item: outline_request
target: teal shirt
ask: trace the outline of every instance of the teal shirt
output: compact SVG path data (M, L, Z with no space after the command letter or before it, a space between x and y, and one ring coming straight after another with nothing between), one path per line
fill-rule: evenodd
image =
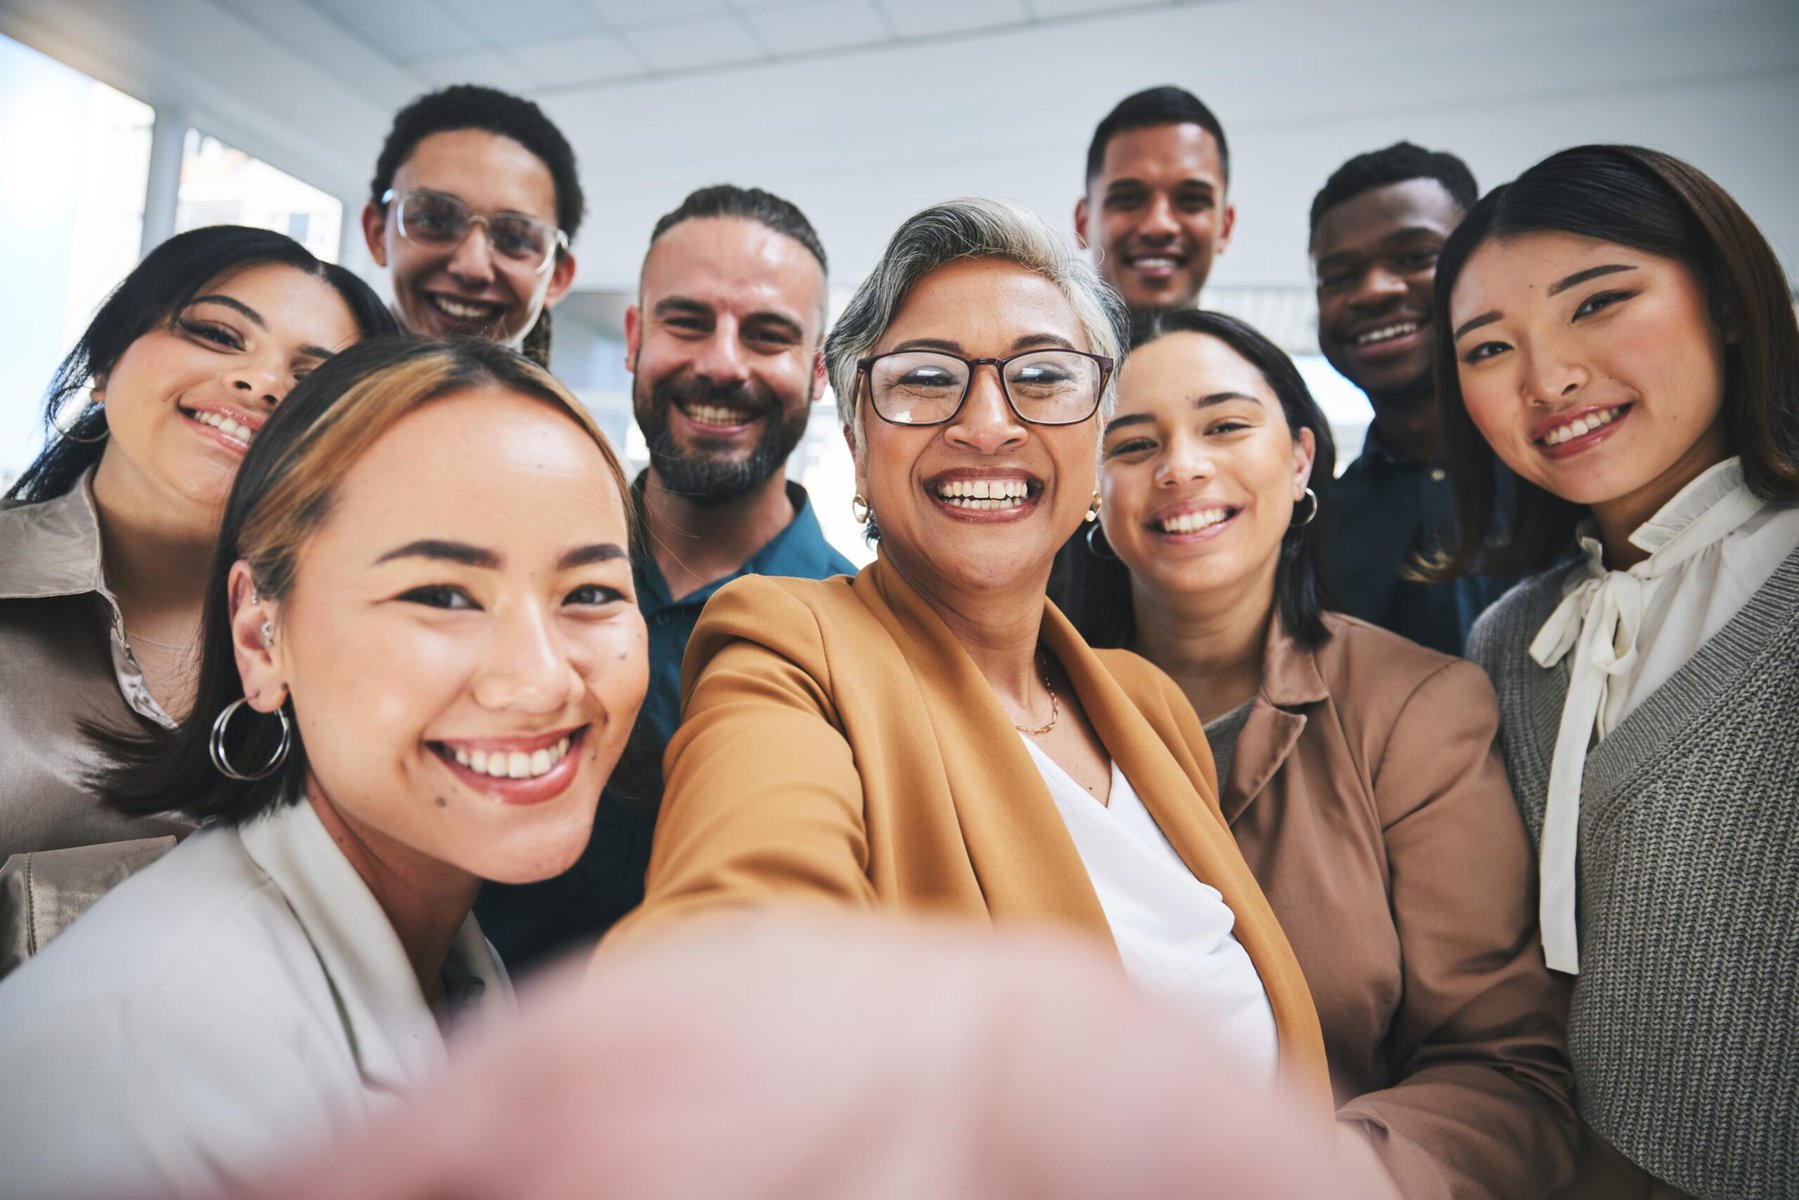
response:
M646 551L641 522L634 538L633 571L639 606L649 633L649 685L624 764L602 796L590 841L577 863L561 876L535 885L484 885L475 910L481 926L508 966L516 969L583 942L590 944L642 900L653 830L662 793L661 757L680 720L680 668L687 643L707 600L724 585L746 574L825 579L857 569L825 540L804 488L790 480L785 487L795 515L787 526L746 561L741 568L677 600L672 597L653 556ZM642 514L643 475L633 484L637 513Z

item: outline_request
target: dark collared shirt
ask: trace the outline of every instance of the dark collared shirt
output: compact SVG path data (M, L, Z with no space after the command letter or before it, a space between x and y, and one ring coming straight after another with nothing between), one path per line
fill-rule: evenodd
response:
M1428 556L1453 543L1456 533L1453 491L1444 464L1400 458L1381 444L1371 426L1361 454L1334 483L1328 542L1333 592L1340 610L1445 653L1461 656L1468 631L1481 612L1522 577L1515 575L1467 575L1446 583L1424 583L1403 578L1404 570L1419 556ZM1508 475L1500 480L1500 522L1509 524L1512 508Z
M632 485L640 521L634 533L633 568L638 600L649 634L649 687L624 761L601 798L592 837L582 856L566 874L542 883L516 886L487 884L476 906L482 927L510 967L516 968L581 942L591 943L640 902L662 788L661 757L680 720L680 669L686 645L707 600L724 584L747 574L821 579L857 570L825 540L804 488L790 480L785 487L795 515L790 523L732 574L726 575L677 600L673 598L647 544L642 523L644 475Z

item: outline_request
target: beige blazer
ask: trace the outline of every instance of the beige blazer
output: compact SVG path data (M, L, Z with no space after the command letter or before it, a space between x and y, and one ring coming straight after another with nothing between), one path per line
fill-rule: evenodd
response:
M796 900L968 918L1000 925L1049 925L1078 930L1111 945L1110 931L1081 859L1037 769L991 689L946 624L886 563L878 561L856 577L814 581L752 577L732 582L710 601L689 644L683 670L684 718L666 753L667 782L642 907L616 929L627 938L697 913ZM1324 1099L1323 1049L1309 990L1281 930L1234 843L1218 808L1212 761L1196 716L1172 680L1133 653L1091 650L1058 610L1046 600L1041 639L1062 665L1094 730L1189 869L1219 891L1236 916L1235 932L1260 974L1274 1012L1284 1072Z

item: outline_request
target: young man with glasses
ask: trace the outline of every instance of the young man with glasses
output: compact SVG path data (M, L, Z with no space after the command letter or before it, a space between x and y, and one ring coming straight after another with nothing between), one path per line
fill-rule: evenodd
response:
M570 246L584 213L584 202L573 151L566 139L535 103L490 88L459 84L418 98L397 114L380 154L361 221L370 253L391 275L395 315L406 329L427 336L473 335L502 342L548 363L548 308L560 300L572 284L576 265Z
M484 930L509 964L520 965L597 936L640 901L660 795L662 754L680 719L680 670L689 637L707 600L728 581L752 574L820 579L854 572L854 566L826 542L803 487L785 478L785 462L803 436L811 407L824 393L823 347L828 299L825 252L809 220L789 201L758 189L720 185L699 189L656 223L640 276L639 298L625 313L625 334L635 416L647 442L651 465L637 478L633 561L637 600L649 630L651 679L630 752L601 801L589 847L569 873L543 884L486 887L476 910Z

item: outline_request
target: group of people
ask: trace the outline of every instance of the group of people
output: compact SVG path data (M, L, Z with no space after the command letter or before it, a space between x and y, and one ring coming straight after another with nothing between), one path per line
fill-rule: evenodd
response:
M513 970L587 945L596 995L646 947L745 912L809 909L1056 931L1097 950L1221 1048L1230 1088L1280 1088L1334 1121L1344 1191L1403 1196L1799 1197L1799 327L1779 260L1743 209L1698 169L1652 149L1587 145L1557 153L1482 197L1461 160L1404 142L1352 158L1326 180L1310 210L1320 349L1374 407L1365 449L1339 475L1330 426L1289 357L1251 325L1201 306L1201 289L1234 224L1225 129L1197 97L1167 86L1124 99L1095 130L1071 240L1039 216L1000 200L951 199L908 217L829 329L826 249L796 205L755 187L703 187L656 223L624 330L634 409L651 461L636 480L552 368L551 308L571 287L584 200L569 143L531 102L458 85L402 110L382 149L361 224L395 301L275 233L221 226L173 236L118 285L48 387L48 445L0 507L0 995L0 1077L32 1083L0 1090L0 1192L81 1196L148 1184L204 1194L377 1116L441 1076L457 1031L507 1020ZM859 574L828 543L785 462L828 383L854 464L856 514L879 556ZM869 1040L908 1011L870 1000Z

